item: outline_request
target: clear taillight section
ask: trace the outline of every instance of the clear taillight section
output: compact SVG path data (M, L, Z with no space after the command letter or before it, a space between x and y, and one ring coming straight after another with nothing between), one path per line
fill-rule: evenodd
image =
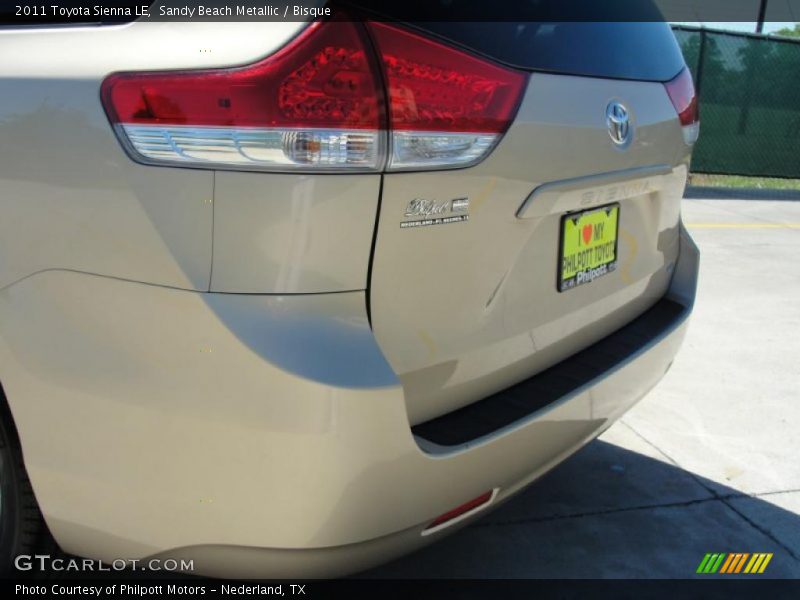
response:
M236 168L270 170L361 171L454 168L471 165L483 159L500 139L516 113L527 75L499 66L399 27L376 23L368 24L377 52L376 57L363 24L333 21L312 25L279 52L255 64L239 68L186 71L113 74L104 81L101 95L110 119L130 153L140 162L212 168Z
M678 114L683 131L684 141L691 146L697 141L699 134L699 111L698 100L690 71L685 67L678 76L665 84L667 92Z
M388 24L371 23L370 28L376 42L388 89L389 117L392 150L388 166L389 170L436 168L471 165L485 157L504 133L516 113L526 79L526 74L499 66L420 35Z
M383 108L382 93L363 32L356 23L337 22L312 25L279 52L260 62L241 68L178 72L114 74L105 80L102 87L102 96L111 120L132 152L145 162L171 163L190 166L260 168L272 170L312 169L317 170L374 170L382 165L384 158Z

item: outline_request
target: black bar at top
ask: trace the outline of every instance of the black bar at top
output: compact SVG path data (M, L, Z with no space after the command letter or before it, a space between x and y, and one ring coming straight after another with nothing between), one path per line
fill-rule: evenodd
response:
M111 24L136 20L213 22L238 21L303 21L315 18L344 18L355 20L374 18L390 21L595 21L663 21L687 23L720 22L753 22L758 20L794 22L800 12L800 0L785 0L767 3L761 0L290 0L0 0L0 26L36 26L82 24Z

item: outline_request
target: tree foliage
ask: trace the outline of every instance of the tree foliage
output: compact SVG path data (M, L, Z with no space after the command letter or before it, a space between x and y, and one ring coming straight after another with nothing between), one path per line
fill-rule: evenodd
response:
M774 32L773 31L773 35L777 35L787 37L800 37L800 23L796 23L793 28L789 27L785 27Z

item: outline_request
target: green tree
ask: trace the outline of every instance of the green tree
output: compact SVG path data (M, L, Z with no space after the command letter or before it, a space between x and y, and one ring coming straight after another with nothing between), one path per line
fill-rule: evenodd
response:
M793 28L785 27L772 33L776 35L787 37L800 37L800 23L796 23Z
M738 49L738 55L744 67L744 80L746 84L742 86L743 94L738 129L740 135L746 134L751 106L759 107L767 103L767 99L771 96L775 84L774 77L774 63L773 58L776 51L775 46L781 44L761 38L750 40Z
M678 31L676 36L678 40L686 61L696 80L699 75L703 80L698 88L702 85L703 89L701 95L704 102L718 102L727 103L731 102L729 88L734 80L725 64L724 57L715 35L698 32ZM706 39L703 54L703 65L701 70L699 63L703 35Z

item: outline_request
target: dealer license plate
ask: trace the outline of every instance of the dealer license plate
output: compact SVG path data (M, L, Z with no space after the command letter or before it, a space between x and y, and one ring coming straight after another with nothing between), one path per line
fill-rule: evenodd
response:
M614 271L617 265L617 241L620 207L618 203L576 213L571 213L562 217L561 224L560 257L558 271L558 290L562 292L592 281Z

